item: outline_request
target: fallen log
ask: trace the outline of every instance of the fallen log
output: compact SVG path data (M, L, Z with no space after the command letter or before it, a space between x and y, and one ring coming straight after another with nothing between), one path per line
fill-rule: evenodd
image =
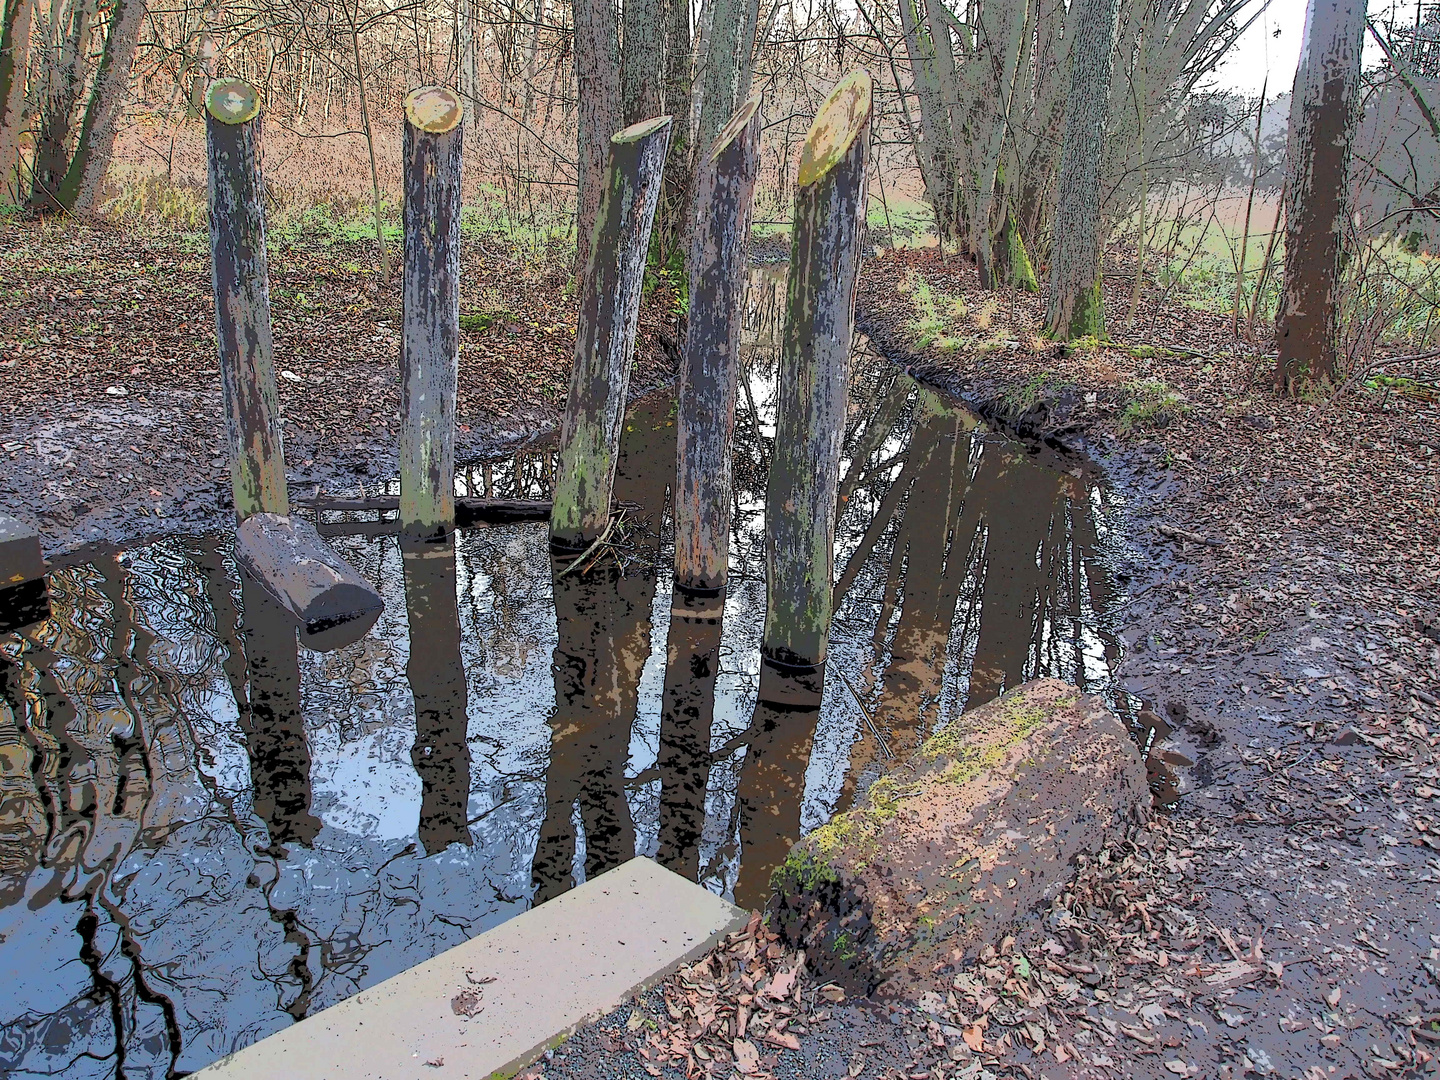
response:
M330 651L361 639L385 607L379 593L324 542L314 527L302 519L266 513L251 515L237 527L236 561L297 620L300 643L315 651Z
M455 499L455 522L461 527L477 524L506 524L518 522L548 520L553 505L549 500L497 499L473 497L460 497ZM360 499L333 498L302 501L297 500L296 505L316 512L376 512L399 511L399 496L378 496ZM374 523L333 523L338 524L394 524L389 522Z
M49 617L48 593L45 578L45 564L39 536L35 529L10 516L0 513L0 634L23 629Z
M971 956L1051 897L1071 878L1076 855L1097 851L1147 812L1150 798L1139 754L1123 726L1100 700L1056 679L1031 681L956 719L874 783L858 804L798 842L771 880L770 923L791 947L804 947L811 971L861 994L918 987L956 950Z

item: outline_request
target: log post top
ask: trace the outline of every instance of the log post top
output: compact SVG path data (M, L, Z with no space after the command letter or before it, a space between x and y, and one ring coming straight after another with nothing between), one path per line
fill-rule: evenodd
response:
M763 93L757 92L749 97L732 116L717 137L707 157L711 161L716 160L721 154L746 128L762 103Z
M257 88L244 80L237 78L225 78L213 82L208 89L205 101L207 112L216 120L229 125L240 125L253 120L259 113L261 106L261 96Z
M669 125L673 118L668 115L664 115L637 122L614 134L611 141L616 144L628 144L640 142L647 136Z
M459 97L449 89L437 86L425 86L410 91L404 101L404 111L408 122L418 130L433 134L442 134L452 130L460 123L463 113Z
M808 132L802 150L797 182L800 187L809 186L824 177L847 153L858 135L870 120L872 105L872 78L864 69L857 68L838 83L820 107Z

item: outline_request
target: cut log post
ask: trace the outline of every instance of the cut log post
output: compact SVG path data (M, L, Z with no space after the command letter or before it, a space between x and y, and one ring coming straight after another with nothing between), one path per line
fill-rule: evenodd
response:
M461 211L462 107L457 95L441 87L424 87L411 92L404 102L404 209L403 333L400 362L401 426L399 445L401 534L413 541L439 541L448 536L455 526L454 457L459 335L459 256Z
M1077 855L1096 852L1148 814L1151 799L1139 755L1125 728L1100 699L1054 679L1031 681L954 720L873 784L862 801L797 843L772 879L770 923L790 946L805 948L807 965L820 981L832 980L857 993L919 991L956 949L971 957L1070 881Z
M260 165L258 118L261 104L258 90L241 79L228 78L213 83L206 95L209 214L217 336L236 515L240 522L254 513L288 514L288 497L272 342L264 218L264 188Z
M442 851L453 843L471 845L468 817L472 759L466 739L468 690L461 646L461 635L456 596L456 556L452 538L437 544L418 544L402 540L402 561L410 639L406 672L414 700L416 733L410 757L422 784L419 833L426 854Z
M840 455L848 395L856 280L866 204L866 181L872 99L870 75L858 69L840 82L819 109L804 144L798 173L785 329L779 366L776 436L767 492L767 611L761 651L769 669L798 677L808 670L819 671L825 660L833 606L833 554ZM761 699L767 697L765 672L762 667Z
M730 532L732 442L741 326L754 187L758 168L761 95L749 98L730 120L700 164L695 201L695 229L690 249L689 320L678 394L677 481L675 499L675 587L708 590L725 588Z
M559 451L550 541L556 554L577 554L600 536L608 523L614 471L632 361L644 270L670 135L671 121L669 116L642 121L612 137L606 182L583 279L575 352Z
M23 629L48 618L50 612L45 575L45 563L38 531L10 516L0 513L0 634Z
M314 527L301 519L261 512L248 517L236 530L236 560L297 620L301 644L315 651L329 651L357 641L372 626L385 606L377 591L320 538Z

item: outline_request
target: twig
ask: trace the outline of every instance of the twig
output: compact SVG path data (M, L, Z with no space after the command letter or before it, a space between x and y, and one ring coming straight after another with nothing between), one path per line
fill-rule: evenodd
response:
M1214 547L1221 547L1225 546L1226 541L1209 538L1199 533L1162 523L1158 523L1156 528L1161 534L1173 540L1179 540Z

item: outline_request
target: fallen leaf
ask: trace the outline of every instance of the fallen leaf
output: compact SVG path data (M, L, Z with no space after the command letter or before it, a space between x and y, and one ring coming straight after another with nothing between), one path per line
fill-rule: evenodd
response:
M1189 1066L1181 1060L1177 1059L1165 1062L1166 1069L1172 1073L1179 1076L1186 1076L1189 1072Z
M737 1067L742 1074L751 1075L759 1071L759 1053L754 1044L746 1040L738 1038L732 1042L732 1049Z
M782 1000L789 995L794 985L797 973L793 971L781 971L772 980L766 992L767 996L775 1000Z
M764 1036L764 1043L778 1047L798 1051L801 1047L797 1036L788 1032L777 1032L772 1030Z
M974 1052L980 1052L983 1047L983 1031L979 1025L973 1025L964 1029L962 1034L966 1045Z

